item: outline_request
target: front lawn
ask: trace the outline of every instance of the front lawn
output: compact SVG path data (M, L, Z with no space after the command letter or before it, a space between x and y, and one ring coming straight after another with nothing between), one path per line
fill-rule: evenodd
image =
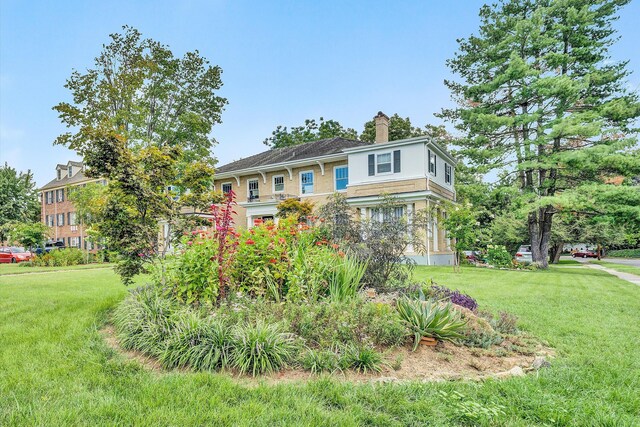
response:
M600 261L591 261L592 263L601 265L608 268L618 271L633 274L640 276L640 267L631 266L631 265L620 264L612 262Z
M558 353L550 368L522 378L468 382L380 384L352 384L324 378L306 383L274 384L265 380L235 380L224 374L150 371L110 350L99 333L111 310L127 293L112 271L105 269L0 277L0 425L275 425L457 425L635 425L640 408L640 347L640 331L637 314L640 310L640 288L608 274L584 268L553 268L549 271L506 271L465 268L460 275L443 268L418 268L415 276L465 291L478 299L481 307L512 312L520 317L519 327L547 341Z

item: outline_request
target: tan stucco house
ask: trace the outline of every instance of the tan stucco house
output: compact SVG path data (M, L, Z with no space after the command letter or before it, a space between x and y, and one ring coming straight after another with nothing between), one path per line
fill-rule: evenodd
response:
M235 220L236 225L251 227L256 219L276 220L277 205L283 200L290 198L311 201L317 206L326 202L328 196L336 192L344 193L349 204L353 206L361 217L370 218L381 213L376 207L387 193L406 203L397 215L406 215L410 218L412 213L425 208L438 209L442 201L456 201L456 196L454 188L456 159L429 136L392 141L388 141L389 118L381 112L376 116L376 143L370 143L340 138L325 139L290 147L269 150L216 168L215 187L224 192L232 190L236 193L238 205ZM427 254L410 254L419 264L432 265L453 264L453 253L443 230L435 218L425 234Z

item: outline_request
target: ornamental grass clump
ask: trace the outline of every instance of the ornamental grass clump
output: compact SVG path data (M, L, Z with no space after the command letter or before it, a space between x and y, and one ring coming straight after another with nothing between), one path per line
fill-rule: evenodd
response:
M160 355L160 362L167 368L182 368L188 366L196 370L205 371L216 371L224 368L228 365L230 352L233 344L233 336L229 327L220 322L209 317L205 317L194 311L187 309L178 313L175 317L174 329L167 339L165 348Z
M416 350L422 337L430 337L447 341L451 341L465 337L460 333L466 323L455 310L451 302L444 304L437 301L433 301L420 299L413 299L405 296L397 301L397 309L401 317L407 324L414 336L414 343L413 350Z
M288 363L293 358L296 348L292 334L282 332L279 324L266 324L261 321L254 324L244 324L236 327L234 333L234 344L231 354L231 365L243 374L249 373L253 376L278 371Z
M367 268L367 262L361 262L356 259L346 255L342 255L342 257L338 257L334 266L329 270L328 279L328 284L329 298L333 301L344 301L355 298L361 286L361 283Z
M339 361L339 365L341 369L352 369L356 371L365 374L368 372L381 372L383 360L381 354L372 347L368 346L361 346L349 345L344 348Z
M325 372L333 372L339 369L339 356L333 350L320 350L308 349L302 356L300 360L300 364L302 368L315 374Z
M165 297L154 287L148 286L139 288L131 292L115 309L112 319L122 346L126 349L134 349L149 355L159 356L164 349L165 341L171 332L173 324L172 316L179 309L174 300Z

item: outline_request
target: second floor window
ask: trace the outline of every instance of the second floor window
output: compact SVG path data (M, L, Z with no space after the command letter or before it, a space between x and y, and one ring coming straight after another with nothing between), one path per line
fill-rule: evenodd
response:
M68 225L73 226L77 225L76 220L76 212L69 212L68 215Z
M59 189L57 190L56 191L56 201L59 202L63 202L64 200L64 189Z
M53 202L53 191L49 191L45 193L46 195L46 204L52 204Z
M346 190L348 183L348 169L347 165L342 167L335 167L335 191L342 191Z
M377 174L383 173L387 173L391 172L391 153L385 153L383 154L378 154L376 158L377 170Z
M57 214L57 225L60 227L65 225L65 217L64 213L59 213L61 214Z
M450 184L451 184L452 172L452 168L449 164L445 164L445 183Z
M310 194L314 193L314 174L312 170L307 172L302 172L300 176L301 182L301 194Z
M429 162L428 167L429 172L433 174L434 176L437 174L436 169L436 163L437 159L436 154L429 150L428 153Z
M253 179L248 181L248 196L249 200L252 200L259 199L259 183L258 179Z
M54 226L54 222L55 220L54 215L47 215L46 218L47 226L52 227Z
M278 176L274 176L273 179L273 189L274 193L284 192L284 178L283 174Z

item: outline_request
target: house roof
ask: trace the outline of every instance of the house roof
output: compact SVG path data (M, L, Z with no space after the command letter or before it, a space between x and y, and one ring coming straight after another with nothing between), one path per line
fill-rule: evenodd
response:
M79 183L90 180L92 180L95 178L88 178L81 169L70 178L64 174L60 180L54 179L39 189L42 190L46 190L52 188L64 187L68 185L78 184Z
M236 161L216 168L216 173L226 173L264 166L292 162L335 154L341 154L344 149L349 148L362 147L372 145L372 143L336 137L335 138L323 139L289 147L268 150Z

